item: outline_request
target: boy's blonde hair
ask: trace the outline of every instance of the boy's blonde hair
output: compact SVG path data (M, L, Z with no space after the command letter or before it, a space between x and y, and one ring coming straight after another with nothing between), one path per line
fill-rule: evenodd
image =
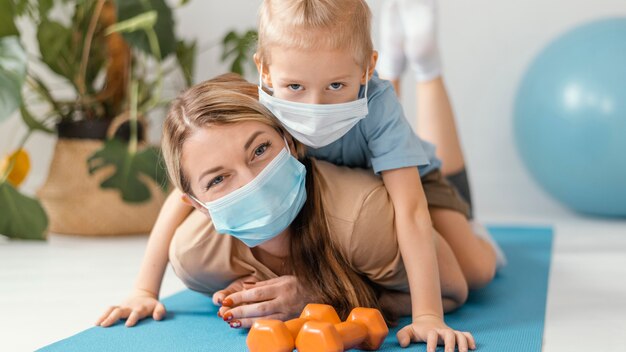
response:
M371 11L364 0L264 0L260 8L259 17L259 33L257 53L259 60L268 66L271 62L270 51L271 47L276 46L308 50L348 48L353 54L355 62L364 69L368 66L373 50L371 35Z

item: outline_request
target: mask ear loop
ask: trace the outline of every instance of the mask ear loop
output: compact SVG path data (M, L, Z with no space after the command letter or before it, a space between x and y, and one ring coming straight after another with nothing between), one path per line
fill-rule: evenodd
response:
M204 203L191 194L189 193L187 193L187 197L188 196L192 199L198 204L204 208L208 211L209 210L205 203Z
M259 82L258 86L262 91L263 87L262 75L263 71L263 62L261 61L259 73Z
M366 81L365 86L364 97L367 101L368 86L369 82L369 63L366 68Z
M282 135L284 136L282 136L286 146L286 148L289 154L291 154L291 152L290 147L286 138L284 134Z
M367 89L369 85L370 81L369 79L370 77L370 65L368 64L366 69L365 70L365 96L365 100L367 100Z

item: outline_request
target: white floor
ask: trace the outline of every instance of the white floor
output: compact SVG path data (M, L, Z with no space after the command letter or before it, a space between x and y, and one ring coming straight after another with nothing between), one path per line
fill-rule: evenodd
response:
M30 351L89 328L108 305L116 304L123 300L131 287L140 262L146 240L145 236L114 238L88 238L52 235L46 243L0 240L0 351ZM547 352L568 351L626 351L626 344L622 336L626 329L626 220L614 221L585 219L566 212L546 217L536 215L528 218L503 216L496 213L483 217L488 224L552 224L556 232L549 287L543 350ZM166 296L184 288L171 271L165 278L162 294Z

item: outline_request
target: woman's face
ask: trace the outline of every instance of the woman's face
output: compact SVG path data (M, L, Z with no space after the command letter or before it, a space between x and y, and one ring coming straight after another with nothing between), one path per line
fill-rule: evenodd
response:
M209 125L195 131L185 142L182 149L181 165L190 182L191 189L196 198L204 203L216 200L247 184L257 176L276 156L286 145L282 136L273 128L265 124L254 121L247 121L225 125ZM290 145L290 151L295 149Z

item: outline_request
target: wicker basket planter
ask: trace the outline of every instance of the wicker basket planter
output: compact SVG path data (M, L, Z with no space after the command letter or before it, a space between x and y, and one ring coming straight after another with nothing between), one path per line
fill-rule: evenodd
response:
M100 188L100 183L113 172L113 167L101 169L93 175L89 174L87 159L103 145L103 140L93 133L94 128L90 128L91 138L67 138L61 135L56 144L47 179L38 192L38 196L49 217L49 231L55 233L91 236L108 236L147 233L151 230L166 195L150 177L142 178L150 189L152 197L144 203L125 203L117 190ZM62 127L58 133L63 134ZM103 134L106 136L106 128Z

